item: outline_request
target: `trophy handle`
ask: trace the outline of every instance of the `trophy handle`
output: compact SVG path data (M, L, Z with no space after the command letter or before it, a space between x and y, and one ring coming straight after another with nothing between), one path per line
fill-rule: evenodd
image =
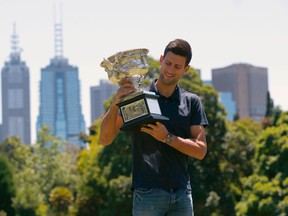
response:
M113 70L113 65L109 60L104 58L100 65L101 67L105 68L105 71L109 71Z

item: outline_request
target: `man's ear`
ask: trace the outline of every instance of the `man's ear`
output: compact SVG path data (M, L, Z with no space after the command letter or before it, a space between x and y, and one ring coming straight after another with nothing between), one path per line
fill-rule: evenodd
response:
M163 54L162 56L161 54L159 61L160 61L160 65L161 64L164 58Z
M190 65L187 65L184 69L184 73L187 73L189 71L190 67Z

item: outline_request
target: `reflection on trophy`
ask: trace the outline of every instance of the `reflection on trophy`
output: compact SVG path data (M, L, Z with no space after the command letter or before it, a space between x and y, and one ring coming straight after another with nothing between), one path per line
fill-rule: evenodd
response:
M151 123L155 123L157 121L165 121L170 119L162 115L158 102L158 96L153 92L145 91L141 91L140 88L141 83L149 71L150 67L147 61L147 54L150 50L143 48L140 49L134 49L116 53L116 54L109 57L101 62L100 66L105 68L105 70L108 74L108 77L111 82L116 85L119 85L120 80L128 77L133 82L135 87L137 90L136 92L121 99L118 104L124 123L120 130L124 131L128 130L134 130L143 124Z

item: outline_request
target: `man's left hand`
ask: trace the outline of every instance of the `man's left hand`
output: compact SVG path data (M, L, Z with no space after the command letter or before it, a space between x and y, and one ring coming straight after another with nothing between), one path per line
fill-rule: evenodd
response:
M168 134L168 130L166 128L162 123L158 122L155 123L157 124L146 124L141 127L141 131L151 135L153 137L159 141L164 142L164 141Z

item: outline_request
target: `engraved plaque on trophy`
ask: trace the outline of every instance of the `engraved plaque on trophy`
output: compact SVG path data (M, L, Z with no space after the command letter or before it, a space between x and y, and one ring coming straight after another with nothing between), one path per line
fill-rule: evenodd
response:
M120 80L127 77L132 80L134 85L137 90L136 92L122 98L118 104L124 123L120 130L125 131L138 129L141 125L149 123L154 123L158 121L166 121L170 119L162 115L158 101L158 97L154 92L144 91L140 90L140 85L142 81L145 77L149 71L150 67L147 61L147 57L148 49L142 48L140 49L135 49L119 52L103 60L100 65L106 69L104 70L108 73L108 77L111 82L116 85L119 85Z

